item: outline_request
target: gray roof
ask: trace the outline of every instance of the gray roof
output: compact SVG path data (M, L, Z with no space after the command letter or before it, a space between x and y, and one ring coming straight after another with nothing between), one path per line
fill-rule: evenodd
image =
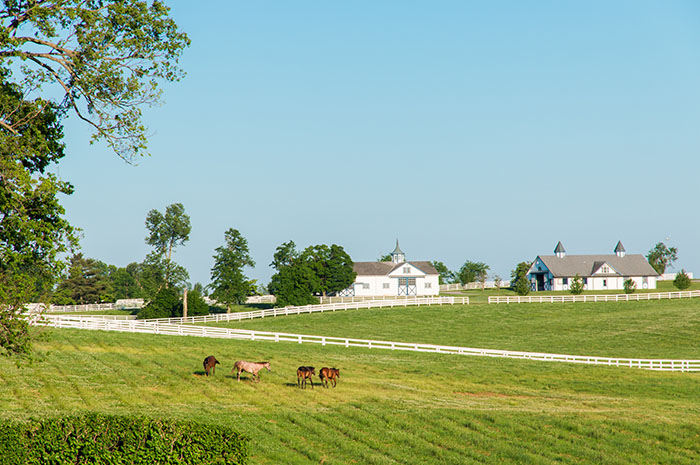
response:
M559 241L554 251L555 255L557 253L564 253L566 252L561 242Z
M387 275L396 269L406 264L412 265L428 275L435 275L439 274L433 265L428 261L419 261L403 262L398 264L386 261L387 262L354 262L353 269L357 275L375 275L383 276Z
M539 257L554 277L572 277L578 274L582 277L591 277L605 262L613 268L608 276L623 276L627 277L636 276L658 276L658 274L641 254L626 255L623 258L613 254L605 255L567 255L561 258L548 255Z
M622 241L618 241L616 248L614 250L615 253L621 252L625 252L625 249L621 242Z

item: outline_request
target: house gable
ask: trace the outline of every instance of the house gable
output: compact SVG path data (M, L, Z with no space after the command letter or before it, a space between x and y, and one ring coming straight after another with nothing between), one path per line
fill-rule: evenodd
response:
M393 278L398 277L425 277L427 274L414 265L408 262L404 262L396 265L395 267L388 275Z

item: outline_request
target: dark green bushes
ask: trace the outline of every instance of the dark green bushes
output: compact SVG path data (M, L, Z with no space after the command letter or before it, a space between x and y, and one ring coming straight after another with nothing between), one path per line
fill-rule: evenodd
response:
M136 416L114 416L91 413L85 415L32 421L24 423L7 421L0 422L0 462L4 465L32 465L93 464L128 465L165 464L169 465L220 464L246 464L248 454L248 439L230 428L200 424L196 422L159 420Z

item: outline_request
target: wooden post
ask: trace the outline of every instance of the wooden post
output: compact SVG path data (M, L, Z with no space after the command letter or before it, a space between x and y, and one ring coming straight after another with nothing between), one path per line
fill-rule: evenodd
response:
M183 299L183 318L187 318L188 311L188 307L187 296L188 291L187 287L184 288Z

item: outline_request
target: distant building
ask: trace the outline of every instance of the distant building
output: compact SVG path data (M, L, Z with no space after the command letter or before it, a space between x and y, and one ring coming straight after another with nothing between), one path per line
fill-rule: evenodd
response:
M528 271L527 278L531 284L531 291L560 290L569 290L573 278L578 274L582 278L585 290L624 290L624 281L631 278L636 284L637 289L656 289L656 282L659 275L651 266L643 255L639 254L627 255L622 243L618 242L613 254L601 255L568 255L561 242L558 242L553 255L541 255L537 257Z
M439 273L429 261L406 261L405 254L401 251L397 239L395 248L391 255L391 261L379 262L354 262L354 270L357 275L354 284L337 294L340 296L430 296L439 294Z

